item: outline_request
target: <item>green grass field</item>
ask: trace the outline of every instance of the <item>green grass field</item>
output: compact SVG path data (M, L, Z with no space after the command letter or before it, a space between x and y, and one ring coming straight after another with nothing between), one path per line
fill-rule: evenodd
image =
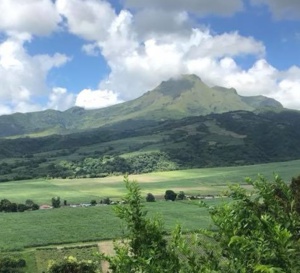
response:
M20 213L1 213L0 222L0 255L17 255L25 258L28 264L28 272L33 273L45 268L46 264L43 257L55 257L60 253L56 248L61 246L80 245L85 242L95 243L104 240L123 237L124 225L115 215L113 211L114 205L104 206L80 208L63 207L59 209L43 210ZM292 177L300 174L300 160L295 161L238 167L196 169L135 175L130 176L129 180L137 180L141 187L144 197L149 191L157 197L158 201L154 203L144 203L149 216L157 216L163 219L166 230L171 231L177 223L182 225L183 230L187 232L207 227L211 224L208 213L204 208L200 208L198 201L187 201L166 202L162 200L165 190L171 189L177 192L182 190L187 194L217 194L227 189L229 183L239 183L244 184L244 177L256 178L259 173L272 180L273 172L277 173L288 183ZM60 196L62 201L66 199L69 203L89 202L93 199L98 201L104 197L120 200L126 192L122 180L124 179L120 176L94 179L45 179L0 183L0 199L6 198L14 202L23 202L27 199L31 199L40 204L50 204L52 196ZM51 255L35 248L44 246L53 247ZM217 202L226 202L226 199L206 200L213 204ZM78 249L80 258L90 256ZM20 251L15 254L10 251Z
M150 192L156 195L163 195L166 189L172 189L176 191L184 190L187 194L217 194L227 189L227 185L231 183L244 183L245 177L257 178L257 174L261 174L272 180L273 173L279 174L282 178L288 182L292 177L300 174L300 160L295 161L284 162L247 166L212 168L194 169L165 172L161 172L138 175L132 175L128 178L137 180L140 184L143 194ZM60 196L61 200L66 200L70 203L89 202L93 199L98 201L104 197L109 197L113 199L120 199L124 194L123 177L119 176L111 177L91 179L42 179L23 181L0 183L0 199L6 198L14 202L25 202L26 199L31 199L40 204L50 204L53 196Z
M124 225L115 215L113 211L113 205L109 206L102 206L83 208L64 208L21 213L10 213L2 214L0 220L0 250L4 251L13 250L21 250L25 247L33 247L51 245L56 245L73 243L90 242L119 238L123 235ZM159 202L145 204L145 209L149 211L149 216L157 216L162 218L165 224L166 229L170 230L178 223L182 224L184 230L189 231L208 226L210 222L207 212L203 208L199 208L198 202L193 201L181 201L173 202L157 201Z

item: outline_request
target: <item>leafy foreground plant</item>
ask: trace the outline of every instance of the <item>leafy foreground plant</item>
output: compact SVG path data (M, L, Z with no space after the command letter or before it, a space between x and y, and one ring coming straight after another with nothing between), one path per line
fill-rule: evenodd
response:
M204 272L238 272L242 273L259 272L276 272L295 273L300 272L300 265L299 261L300 247L299 241L300 233L300 223L297 209L299 201L300 177L293 179L292 188L287 185L276 175L274 181L270 183L261 177L256 181L247 180L249 184L253 186L253 192L249 194L246 190L238 186L232 186L229 191L233 202L227 202L219 206L209 207L203 203L208 209L214 224L214 230L202 230L189 236L183 236L180 227L176 227L170 239L166 238L161 221L147 218L146 213L143 209L140 188L136 182L130 182L126 176L124 180L128 193L125 198L126 205L117 206L117 215L127 223L127 239L119 243L115 243L115 256L102 256L110 265L111 273L132 272L146 273L167 272L189 273Z

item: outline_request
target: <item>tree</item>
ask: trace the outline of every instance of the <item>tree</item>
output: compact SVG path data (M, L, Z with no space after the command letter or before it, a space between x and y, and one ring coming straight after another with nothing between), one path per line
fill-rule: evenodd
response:
M146 217L147 212L143 210L141 193L138 185L135 181L131 182L125 176L124 182L128 192L124 200L126 205L118 205L116 208L116 212L118 217L125 221L127 229L126 235L126 240L120 243L116 243L114 247L115 251L115 255L111 256L102 255L102 258L108 261L110 265L111 272L116 273L132 272L155 273L171 272L175 273L179 272L179 260L176 254L169 245L165 237L165 233L162 227L162 223L157 219L150 219Z
M164 197L166 201L171 200L171 201L175 201L177 196L177 194L172 190L166 190Z
M34 204L33 200L29 199L28 198L25 202L25 204L29 209L32 208L33 204Z
M107 197L105 198L99 202L101 203L99 204L104 204L109 205L111 202L110 198Z
M284 181L275 175L274 181L269 182L262 177L255 181L248 180L249 184L253 186L254 191L250 194L244 189L239 186L235 186L231 187L230 197L234 200L231 202L227 202L220 206L213 207L209 207L210 214L214 223L217 228L216 232L210 234L210 238L216 242L215 249L220 248L223 258L219 261L226 261L222 271L231 272L278 272L293 273L300 272L300 264L299 260L300 250L299 237L300 239L300 218L295 205L297 204L292 190L293 186L289 187Z
M19 212L25 212L23 211L27 210L27 206L24 204L19 204L18 203L17 208Z
M148 193L146 197L146 201L149 202L155 202L155 197L152 193Z
M176 228L167 243L162 223L156 219L150 219L146 217L146 213L143 209L139 186L134 182L129 182L126 176L125 183L128 193L125 199L127 205L117 206L117 215L126 222L128 239L115 246L116 255L111 257L103 255L103 258L109 261L112 273L130 272L153 273L163 272L186 273L197 273L220 272L229 273L233 272L246 273L296 273L300 272L300 217L297 207L298 199L295 188L298 188L298 178L289 186L276 175L273 181L269 182L262 177L255 181L248 180L249 184L253 186L253 191L250 193L240 186L231 186L229 194L231 199L213 207L202 203L208 210L214 225L214 230L201 230L194 235L182 236L181 227Z
M60 206L60 197L54 197L51 199L53 208L59 208Z
M39 205L35 203L32 205L32 210L39 210Z
M298 178L292 178L291 184L290 185L291 191L295 200L295 207L298 213L300 214L300 176L296 177Z
M177 196L177 199L180 200L186 199L185 198L185 193L182 191L181 190Z
M97 203L97 201L95 200L91 200L90 204L93 206L95 206Z
M0 202L0 211L9 212L11 212L11 202L7 199L2 199Z

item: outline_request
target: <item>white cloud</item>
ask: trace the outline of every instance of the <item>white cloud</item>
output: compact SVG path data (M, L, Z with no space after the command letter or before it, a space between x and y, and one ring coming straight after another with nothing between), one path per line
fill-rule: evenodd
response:
M231 15L243 9L243 0L200 0L202 1L196 0L184 0L186 1L178 0L124 0L126 6L132 8L149 8L160 9L180 11L188 11L188 12L200 15L216 14L220 15L227 16Z
M194 73L201 77L203 81L212 86L217 85L236 88L241 95L265 95L278 99L286 106L300 108L300 100L296 100L298 92L298 78L300 78L300 69L295 67L285 71L280 71L267 62L264 58L266 50L264 44L252 37L245 37L236 32L214 34L208 29L196 27L192 28L190 18L183 10L200 14L210 13L210 7L219 4L220 11L223 15L235 12L243 8L240 1L221 2L217 1L165 1L138 1L130 0L126 1L128 7L141 8L137 13L133 14L127 10L121 10L118 15L110 5L102 1L58 0L57 4L67 20L69 29L73 33L93 42L84 46L83 50L87 53L96 55L98 48L112 72L99 84L99 90L83 90L76 99L76 105L91 108L103 107L124 100L133 99L154 88L163 80L185 73ZM172 23L161 28L157 25L147 28L151 21L147 16L152 13L154 9L160 10L162 14L174 16ZM244 69L237 63L237 56L252 55L256 60L249 69ZM178 31L172 28L173 21L178 20ZM102 14L105 10L106 16L94 18L96 13ZM221 6L228 3L232 5L221 11L225 7ZM168 10L169 4L173 4L174 9ZM141 36L141 29L146 32ZM143 23L143 13L146 17ZM162 18L156 18L159 23ZM98 103L96 98L100 98Z
M25 0L27 1L19 0L1 0L0 3L1 16L0 17L0 31L11 32L11 31L20 33L25 32L32 34L39 35L47 35L54 31L57 27L61 19L55 7L55 6L51 0Z
M47 96L49 92L49 89L46 83L48 73L52 68L61 66L66 63L69 59L68 57L62 54L46 55L38 55L32 56L28 54L24 47L24 43L28 40L28 36L19 36L10 37L0 44L0 99L3 104L10 108L12 112L18 111L23 112L41 110L42 107L35 99L41 96ZM7 107L5 111L7 112Z
M122 102L122 101L118 99L118 95L112 91L110 90L99 90L83 89L77 96L75 104L77 106L82 107L86 109L94 109L101 108L116 104Z
M73 106L74 106L75 99L75 95L71 93L67 93L69 92L64 88L58 87L54 88L53 89L49 96L49 101L47 105L47 108L63 111L68 109Z
M104 57L107 59L112 71L107 81L101 83L101 88L106 88L114 90L120 93L121 98L130 99L137 97L147 90L152 89L162 81L179 74L198 71L203 78L209 79L209 82L216 81L217 68L219 71L222 67L212 67L210 63L218 62L217 59L227 56L237 56L245 54L251 54L260 56L264 54L264 47L261 42L256 41L252 38L243 37L235 33L230 33L218 36L213 36L208 30L202 31L198 29L194 29L190 36L182 36L170 35L166 36L161 39L150 39L145 41L137 47L127 47L132 49L123 55L115 55L116 50L110 46L110 41L100 44ZM217 46L222 42L222 47ZM128 42L132 45L132 40Z
M57 10L67 19L67 25L70 32L79 36L87 40L100 40L104 39L107 35L107 30L110 26L116 15L114 10L109 3L105 1L91 0L57 0L56 3Z
M82 51L86 53L87 55L92 56L98 56L102 53L100 53L98 45L95 43L91 43L93 44L84 44L82 47Z
M252 4L256 5L260 5L263 4L268 5L272 13L276 19L300 19L300 1L298 0L251 0Z
M191 27L193 22L186 11L168 11L161 9L143 9L134 14L134 28L137 33L141 38L141 39L150 38L154 35L167 34L177 33L177 34L181 33L183 35L189 35L191 31Z
M285 107L293 109L300 109L300 80L294 81L287 79L286 80L282 80L279 84L279 90L275 93L273 97L282 103Z
M0 115L7 115L12 113L12 111L11 107L4 104L0 104Z
M236 88L241 95L266 95L277 99L288 107L300 109L299 91L300 87L300 68L296 66L284 71L280 71L267 62L264 58L266 50L264 44L252 37L245 37L236 32L217 34L206 28L198 26L191 18L190 13L200 16L211 14L229 16L243 9L243 0L203 0L183 0L125 0L127 7L132 8L135 13L122 9L118 14L108 1L100 0L56 0L55 4L50 0L29 0L25 2L18 0L0 0L0 9L5 11L0 20L0 29L9 36L0 44L0 86L1 114L17 111L23 112L41 110L47 107L59 110L65 110L75 104L88 109L101 108L135 98L156 87L161 81L185 73L194 73L201 77L207 84ZM88 41L82 48L85 53L96 57L101 54L106 61L111 71L107 77L99 83L98 90L84 89L76 97L61 87L49 88L46 83L48 73L52 69L63 65L71 59L63 54L56 53L50 56L46 54L32 56L24 49L24 43L29 43L34 35L47 35L56 29L61 19L60 15L65 18L65 25L68 31ZM276 18L285 18L292 8L291 18L300 18L299 1L251 0L255 5L268 4ZM237 61L237 56L252 55L256 60L249 69L243 69ZM42 105L35 98L45 97L49 100Z

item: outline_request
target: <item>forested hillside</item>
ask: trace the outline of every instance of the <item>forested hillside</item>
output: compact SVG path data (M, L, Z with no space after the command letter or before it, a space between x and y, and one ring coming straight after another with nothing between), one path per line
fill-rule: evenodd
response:
M272 111L256 113L244 111L237 111L220 114L213 114L205 116L191 117L178 120L154 121L142 120L138 122L130 120L85 132L66 135L56 135L38 138L0 139L1 170L0 179L4 181L37 177L100 177L112 174L137 173L185 168L240 165L297 159L300 157L300 112L287 110L276 113Z

